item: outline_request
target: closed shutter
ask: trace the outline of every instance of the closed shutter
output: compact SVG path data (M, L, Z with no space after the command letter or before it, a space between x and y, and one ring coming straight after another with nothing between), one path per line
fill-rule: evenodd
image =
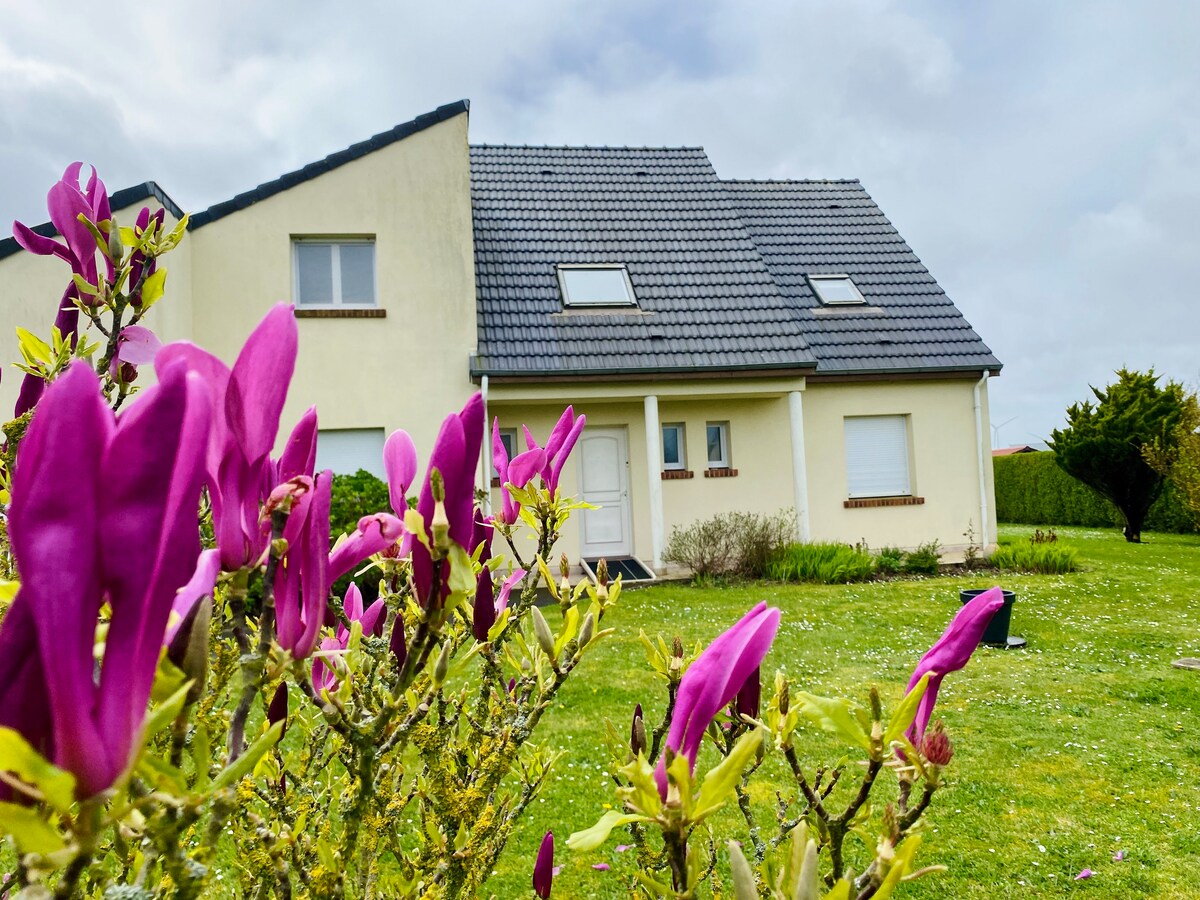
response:
M330 469L336 474L354 474L361 468L381 479L386 477L382 460L385 437L384 428L372 429L354 429L320 430L318 435L315 471Z
M908 453L907 417L902 415L891 416L851 417L844 420L848 491L849 497L871 497L902 496L911 495Z

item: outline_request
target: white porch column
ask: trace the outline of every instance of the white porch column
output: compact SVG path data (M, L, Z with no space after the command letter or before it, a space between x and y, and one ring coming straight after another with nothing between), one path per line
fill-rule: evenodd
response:
M649 395L644 398L645 418L647 471L648 475L648 496L650 515L652 558L652 566L656 572L662 569L662 557L665 544L662 493L661 460L661 432L660 428L657 396Z
M794 500L797 522L797 537L802 542L807 542L810 538L810 526L802 401L802 392L793 391L788 394L788 401L791 437L794 490Z

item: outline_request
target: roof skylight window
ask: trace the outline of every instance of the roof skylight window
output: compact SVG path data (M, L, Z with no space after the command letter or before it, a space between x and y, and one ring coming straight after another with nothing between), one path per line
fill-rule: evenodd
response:
M564 304L568 307L621 307L636 306L637 302L625 266L614 264L610 265L561 265L556 268Z
M862 304L866 302L864 298L849 276L845 275L808 275L807 280L820 301L825 305L841 305Z

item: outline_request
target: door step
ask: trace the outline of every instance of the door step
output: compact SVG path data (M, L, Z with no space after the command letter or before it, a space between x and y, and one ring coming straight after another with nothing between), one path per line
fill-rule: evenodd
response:
M615 580L619 574L622 578L622 584L655 581L656 577L652 570L635 557L629 556L606 558L606 563L610 582ZM595 572L601 558L585 558L580 561L584 569L591 578L595 580Z

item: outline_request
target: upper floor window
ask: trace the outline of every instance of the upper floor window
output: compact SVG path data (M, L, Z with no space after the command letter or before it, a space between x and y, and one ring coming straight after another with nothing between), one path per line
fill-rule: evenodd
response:
M323 429L318 431L316 462L316 471L330 469L336 474L353 474L362 469L380 478L386 477L382 462L386 431L382 428L366 428L362 429Z
M297 307L373 307L377 305L375 278L375 239L318 239L296 238L293 242L295 300Z
M625 266L616 264L607 265L558 265L557 272L564 306L572 307L637 306L636 299Z
M848 275L810 275L806 279L822 304L828 305L864 304L866 300Z

